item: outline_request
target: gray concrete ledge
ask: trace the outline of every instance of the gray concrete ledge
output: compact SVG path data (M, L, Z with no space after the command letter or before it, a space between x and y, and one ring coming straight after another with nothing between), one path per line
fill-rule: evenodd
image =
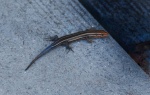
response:
M41 58L26 72L24 70L34 57L42 50L52 42L45 41L44 38L50 35L52 36L55 35L61 36L79 31L84 30L88 28L95 27L98 29L103 29L96 21L82 6L77 0L74 1L70 0L49 0L45 1L39 0L0 0L0 66L0 95L150 95L150 85L149 78L141 69L113 39L110 35L108 38L102 39L96 39L94 43L90 44L85 41L79 41L70 45L73 47L74 53L72 52L67 53L64 47L59 47Z

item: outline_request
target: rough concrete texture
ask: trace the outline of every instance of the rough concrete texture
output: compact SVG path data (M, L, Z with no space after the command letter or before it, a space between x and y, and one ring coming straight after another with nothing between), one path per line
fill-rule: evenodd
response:
M73 47L74 53L72 52L67 53L64 47L59 47L46 55L37 61L29 70L25 72L24 70L34 57L40 52L47 46L52 42L45 41L44 38L50 35L52 36L56 35L61 36L89 28L93 26L99 29L103 29L80 4L77 0L76 1L70 0L4 0L0 0L0 95L150 95L150 82L149 78L141 69L113 39L110 35L108 38L102 39L96 39L94 43L90 44L85 41L79 41L70 45Z

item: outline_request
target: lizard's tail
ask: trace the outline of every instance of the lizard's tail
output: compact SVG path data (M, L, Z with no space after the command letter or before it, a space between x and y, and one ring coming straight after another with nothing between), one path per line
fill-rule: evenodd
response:
M53 47L51 44L50 46L49 46L45 49L38 55L37 55L27 67L25 70L25 71L29 69L31 66L32 65L33 65L35 61L39 59L39 58L47 53L54 48Z

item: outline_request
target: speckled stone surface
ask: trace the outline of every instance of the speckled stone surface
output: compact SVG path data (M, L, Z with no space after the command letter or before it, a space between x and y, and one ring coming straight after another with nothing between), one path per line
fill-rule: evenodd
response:
M94 43L90 44L85 41L80 41L70 44L73 48L74 52L67 53L64 47L59 47L41 58L26 72L24 70L27 66L37 54L41 52L41 51L52 42L45 41L44 38L50 35L52 36L56 35L61 36L79 31L84 30L88 28L95 27L98 29L103 29L96 21L82 6L77 0L73 1L74 0L33 0L0 0L0 95L150 95L150 82L149 78L141 69L114 40L110 35L108 38L100 39L96 39Z

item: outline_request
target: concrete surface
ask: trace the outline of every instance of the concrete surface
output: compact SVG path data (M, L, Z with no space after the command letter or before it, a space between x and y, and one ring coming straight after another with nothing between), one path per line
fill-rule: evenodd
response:
M25 72L24 70L34 57L40 52L47 46L51 43L44 40L44 38L50 35L52 36L55 35L61 36L89 28L93 26L99 29L103 29L80 4L77 0L76 1L66 0L42 0L0 0L0 66L0 95L150 95L150 82L149 78L141 69L113 39L110 35L108 38L102 39L96 39L94 43L90 44L85 41L81 41L71 44L75 53L69 51L68 55L64 47L60 47L54 50L43 57L36 62L29 70Z

